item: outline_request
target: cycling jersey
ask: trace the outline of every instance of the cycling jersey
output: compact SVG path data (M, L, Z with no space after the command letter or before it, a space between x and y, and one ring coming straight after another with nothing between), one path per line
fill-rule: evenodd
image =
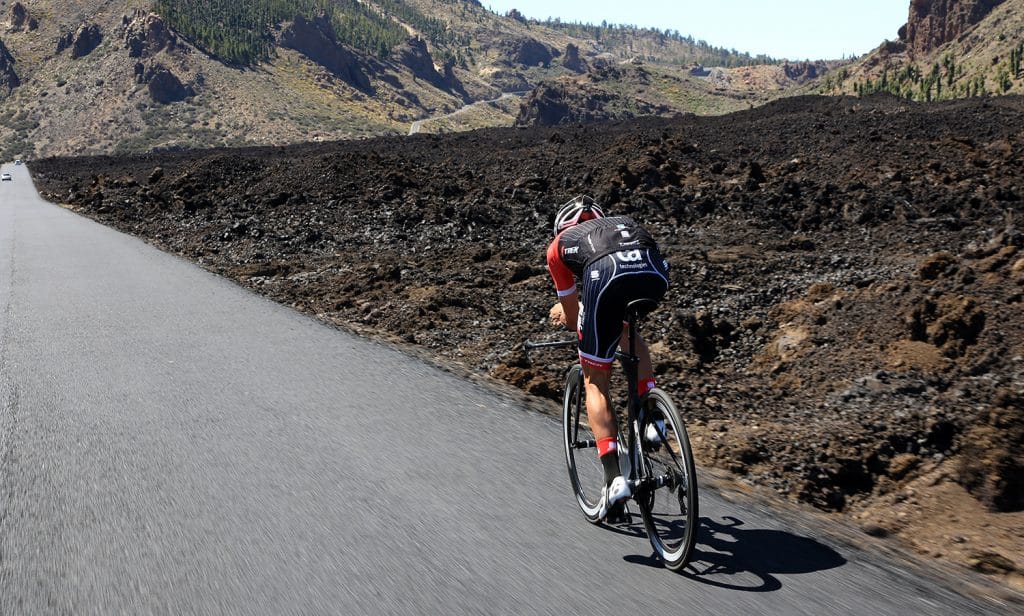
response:
M645 248L657 248L657 244L648 232L628 217L619 216L588 220L569 228L558 235L549 246L547 253L548 266L560 297L570 294L575 290L575 277L581 277L587 265L606 255L622 251L633 258L637 258L638 252L630 252Z
M559 296L564 297L576 291L576 278L582 281L582 307L577 326L580 343L579 351L581 363L599 369L609 369L622 331L626 305L634 299L646 298L661 300L668 287L668 265L650 234L628 217L612 217L586 221L569 228L554 239L547 251L548 266Z

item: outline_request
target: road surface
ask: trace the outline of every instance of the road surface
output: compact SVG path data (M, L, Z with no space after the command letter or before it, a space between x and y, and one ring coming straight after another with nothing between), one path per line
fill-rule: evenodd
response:
M919 614L931 616L1012 613L1016 608L963 590L942 578L824 536L802 517L704 491L695 568L683 576L659 568L642 533L588 525L577 510L564 472L559 425L512 394L468 381L385 346L338 331L134 239L38 199L26 166L3 165L15 179L0 186L0 614L614 614Z
M479 101L467 104L453 112L439 116L418 120L411 123L410 129L408 135L418 134L425 122L436 121L451 118L465 113L474 107L484 105L491 105L507 98L521 96L526 92L518 92L510 93L506 92L495 98L487 100Z

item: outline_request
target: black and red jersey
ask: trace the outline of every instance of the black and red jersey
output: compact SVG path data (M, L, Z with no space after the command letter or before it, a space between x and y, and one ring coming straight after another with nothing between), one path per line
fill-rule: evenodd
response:
M571 294L575 289L575 278L581 276L588 265L598 259L610 254L652 248L657 250L657 244L650 234L629 217L617 216L588 220L567 229L554 238L547 250L547 264L560 297Z

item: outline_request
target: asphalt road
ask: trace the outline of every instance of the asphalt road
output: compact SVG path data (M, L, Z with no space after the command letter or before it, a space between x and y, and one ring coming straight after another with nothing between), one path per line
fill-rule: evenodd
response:
M432 121L442 120L463 114L473 107L484 105L491 105L507 98L516 97L520 97L526 94L525 90L524 92L505 92L495 98L487 100L479 101L467 104L453 112L439 116L418 120L411 123L408 135L413 135L420 132L424 123Z
M15 179L0 186L0 614L581 614L634 612L648 614L1012 614L1014 608L953 586L948 579L826 536L800 516L702 491L702 529L694 569L684 576L659 568L642 533L591 526L579 515L565 476L558 424L511 394L458 377L386 346L340 332L128 237L38 199L25 166L3 165Z

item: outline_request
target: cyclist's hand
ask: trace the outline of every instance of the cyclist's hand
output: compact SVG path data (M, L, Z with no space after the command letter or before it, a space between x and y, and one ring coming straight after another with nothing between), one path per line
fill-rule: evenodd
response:
M566 320L563 308L559 302L556 302L549 311L549 322L553 327L560 328L564 328L566 324Z

